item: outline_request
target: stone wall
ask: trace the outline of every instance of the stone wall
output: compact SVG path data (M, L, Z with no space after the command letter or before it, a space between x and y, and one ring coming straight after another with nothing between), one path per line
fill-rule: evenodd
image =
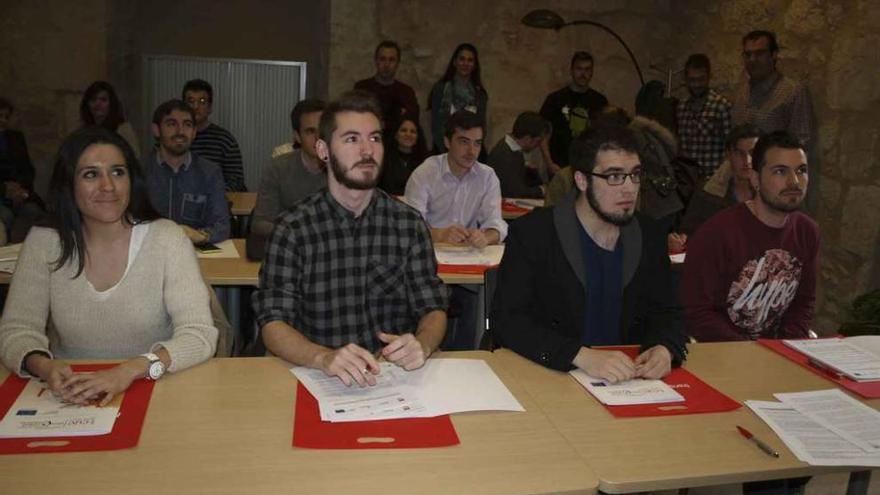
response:
M875 117L880 108L880 10L872 0L838 0L830 3L811 0L736 0L720 1L684 0L548 1L539 5L525 0L478 2L459 0L433 1L333 0L331 10L330 95L337 95L373 72L372 51L380 39L398 40L403 50L399 78L413 86L424 110L431 85L442 75L454 47L461 42L473 42L479 50L484 82L490 96L488 145L492 145L508 130L519 111L538 108L547 93L568 83L568 61L573 50L591 50L597 61L592 85L617 105L631 110L639 82L624 50L608 34L589 26L568 27L558 32L537 30L523 26L518 20L532 8L552 8L568 20L587 18L609 25L629 43L648 79L665 79L664 75L650 67L679 69L689 54L702 51L712 58L715 87L728 95L745 77L740 56L742 35L755 28L776 30L781 46L779 67L788 74L806 81L812 92L819 132L820 171L812 176L820 185L820 208L817 219L823 231L817 329L824 334L833 331L853 297L880 282L878 199L880 195L880 122ZM675 94L685 96L678 75L674 80Z
M106 15L108 0L85 0L73 3L44 0L11 0L5 2L0 12L0 94L11 100L16 107L13 126L24 129L32 161L37 169L37 191L45 192L51 171L52 161L63 136L76 127L79 120L78 109L83 89L95 79L107 77Z

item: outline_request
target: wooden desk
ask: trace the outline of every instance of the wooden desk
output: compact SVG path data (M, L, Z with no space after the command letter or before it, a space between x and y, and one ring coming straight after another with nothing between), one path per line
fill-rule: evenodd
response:
M261 263L248 260L246 254L245 239L232 239L240 258L198 258L202 275L206 283L213 286L258 286L259 272Z
M803 476L846 469L810 466L798 460L764 422L745 407L733 412L650 418L616 419L567 374L546 369L506 349L495 352L500 361L533 397L557 428L599 477L599 490L610 493L671 489ZM833 388L834 384L802 368L755 342L691 344L686 368L714 387L740 402L748 399L773 400L772 393L816 390ZM742 425L780 452L780 459L770 458L737 433L734 425ZM873 406L878 407L880 401L873 401Z
M456 493L480 494L595 493L597 480L537 408L533 399L499 366L489 352L451 353L450 357L486 358L528 412L523 413L505 412L478 412L453 415L453 420L461 442L459 446L431 449L327 450L298 449L291 446L296 381L285 363L276 358L238 358L216 359L176 375L167 376L156 384L137 448L104 452L1 456L0 477L3 492L17 495L55 493L93 495L125 493L151 495L168 493L257 494L295 493L322 494L350 493L387 495L417 493L421 495ZM0 369L3 380L8 372Z
M213 286L248 286L257 287L259 282L259 271L261 263L248 260L246 256L245 239L232 239L241 258L199 258L201 271L206 283ZM482 285L484 281L483 275L467 274L448 274L440 273L441 280L447 284L463 284Z
M231 210L231 214L235 216L246 216L251 215L256 204L257 196L257 192L226 192L226 199L232 203Z

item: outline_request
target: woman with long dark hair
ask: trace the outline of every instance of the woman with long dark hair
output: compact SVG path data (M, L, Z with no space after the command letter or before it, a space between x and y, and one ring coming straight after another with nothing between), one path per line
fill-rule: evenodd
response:
M417 120L412 116L403 116L395 127L392 139L386 141L384 162L379 187L390 194L400 196L404 194L407 181L413 170L421 164L428 156L425 139Z
M431 128L434 153L443 153L447 151L444 142L444 126L449 117L457 111L464 109L476 114L482 119L485 129L487 110L488 96L481 79L481 72L478 54L476 47L469 43L461 43L454 51L450 59L443 77L433 86L429 98L429 110L431 114Z
M122 104L114 88L108 81L94 81L86 90L80 103L79 113L82 126L89 126L96 125L117 133L125 139L136 153L141 152L135 133L131 125L126 121Z
M95 125L75 131L61 144L50 185L50 216L47 227L33 227L22 248L0 325L0 358L6 367L22 376L33 375L45 380L51 389L68 402L81 403L100 399L105 405L139 377L158 379L166 370L176 372L212 357L218 336L210 311L208 290L202 279L192 245L179 226L168 220L160 219L149 203L143 173L131 147L117 134ZM125 359L120 365L87 375L74 373L65 359Z

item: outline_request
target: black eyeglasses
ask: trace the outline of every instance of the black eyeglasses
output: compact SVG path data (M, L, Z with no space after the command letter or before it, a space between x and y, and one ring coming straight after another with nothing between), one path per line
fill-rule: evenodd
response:
M605 174L590 172L589 175L604 179L610 186L618 186L623 184L628 176L634 184L640 184L641 179L644 174L643 170L637 170L629 173L616 172Z

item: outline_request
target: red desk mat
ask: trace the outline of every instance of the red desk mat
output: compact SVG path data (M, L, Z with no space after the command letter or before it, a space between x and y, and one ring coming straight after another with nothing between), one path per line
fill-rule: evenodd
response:
M292 446L297 447L319 449L371 449L440 447L458 445L460 441L448 415L429 418L414 418L387 420L335 423L321 421L317 399L301 384L297 384L297 391Z
M758 339L758 343L770 349L809 370L819 375L864 398L871 399L880 398L880 381L866 382L858 382L817 367L810 364L807 356L785 345L782 340L766 339Z
M684 368L676 368L662 380L685 398L684 402L661 403L620 406L605 406L613 416L620 418L625 418L681 415L732 411L740 408L741 404L712 387ZM625 347L603 347L602 350L619 350L634 358L638 355L638 348L630 345Z
M10 438L0 439L0 455L8 454L70 452L117 450L135 447L138 441L155 382L144 379L134 381L124 395L117 419L110 434L86 436L50 437L28 438ZM5 415L26 385L28 380L11 374L0 387L0 419ZM73 370L78 372L95 371L114 367L117 364L92 364L90 365L72 365Z
M499 265L472 265L466 264L462 265L442 264L438 264L438 274L464 274L483 275L488 269Z

